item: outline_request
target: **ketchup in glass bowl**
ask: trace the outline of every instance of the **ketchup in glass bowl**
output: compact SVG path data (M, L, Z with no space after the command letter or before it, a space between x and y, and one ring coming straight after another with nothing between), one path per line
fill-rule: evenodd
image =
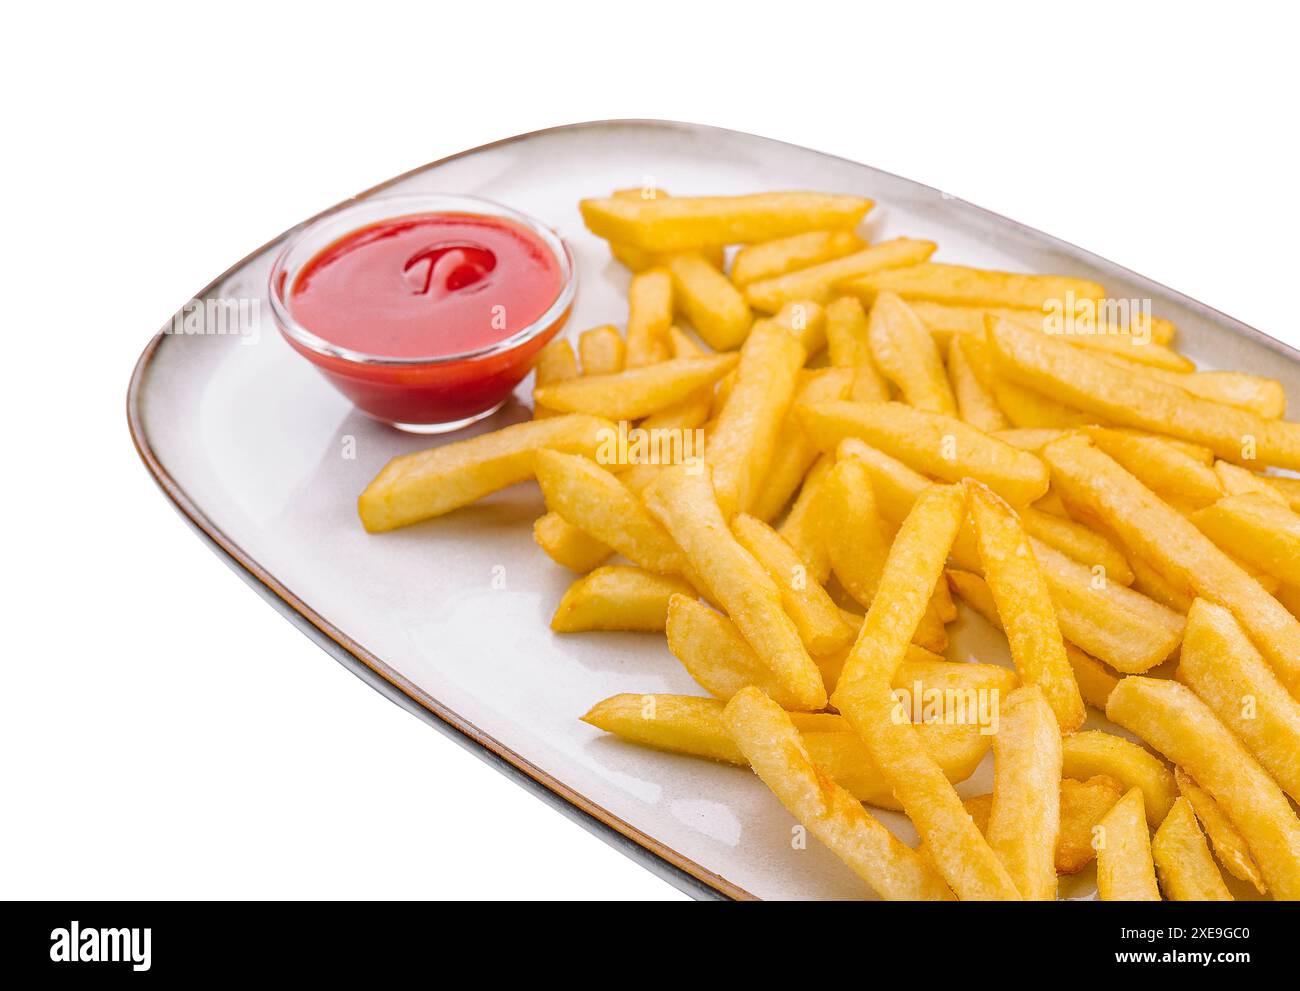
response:
M448 194L412 194L368 198L333 210L296 231L274 263L270 278L270 301L275 320L285 339L364 413L403 430L436 434L464 427L496 411L531 368L539 351L562 328L577 290L574 262L568 247L554 231L522 213L482 198Z

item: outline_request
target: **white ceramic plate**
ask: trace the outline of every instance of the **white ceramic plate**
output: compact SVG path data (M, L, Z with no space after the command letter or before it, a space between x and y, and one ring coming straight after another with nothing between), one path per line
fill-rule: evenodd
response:
M657 636L629 634L552 635L546 623L572 575L552 564L532 542L530 524L544 509L535 485L521 485L440 519L392 533L367 536L356 518L355 497L389 458L430 444L378 425L356 412L283 342L272 324L264 290L280 238L227 271L197 298L261 298L259 333L254 337L160 335L145 349L127 398L131 430L144 462L167 494L204 537L275 606L373 685L457 738L682 889L697 895L789 899L870 897L866 888L823 848L792 849L790 817L747 771L650 751L608 738L577 720L595 701L620 692L701 693ZM1300 395L1300 354L1232 319L1090 254L922 185L825 154L742 133L675 123L630 121L581 124L512 138L421 168L379 189L470 193L496 199L551 223L569 242L577 258L580 286L568 332L625 319L627 274L580 224L578 199L652 181L675 194L736 193L776 189L815 189L866 195L878 202L866 225L874 240L904 234L938 241L940 260L1014 270L1059 272L1094 278L1119 297L1153 299L1155 313L1177 323L1180 347L1200 364L1272 375ZM955 626L950 657L1006 662L1005 647L978 618L965 614ZM527 415L522 405L511 405L473 430L490 430ZM1087 897L1096 889L1087 873L1063 885L1064 896ZM960 790L973 795L990 789L988 761ZM882 814L901 835L912 838L902 816Z

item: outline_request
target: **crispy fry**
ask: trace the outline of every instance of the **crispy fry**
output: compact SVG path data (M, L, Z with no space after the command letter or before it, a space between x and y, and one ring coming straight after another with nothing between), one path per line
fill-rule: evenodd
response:
M1281 383L1274 379L1232 371L1174 371L1159 367L1146 367L1143 372L1200 398L1246 410L1267 419L1280 419L1286 411L1286 395Z
M661 411L691 397L697 390L718 380L735 366L737 358L733 353L701 358L666 360L608 375L582 377L542 387L535 391L536 399L545 405L562 411L606 416L615 420L634 420Z
M1205 400L1137 370L1129 370L1003 319L990 328L1001 371L1014 381L1114 423L1167 434L1209 447L1220 457L1236 462L1252 462L1246 452L1253 446L1259 464L1300 469L1300 424L1265 419L1247 411Z
M535 368L535 379L534 394L537 387L556 382L578 377L579 369L570 341L564 337L555 337L540 351ZM556 415L558 411L549 409L534 401L534 419L540 419Z
M966 334L983 335L986 316L991 315L1007 318L1016 317L1024 319L1031 311L1002 307L983 307L951 305L919 300L914 300L912 306L934 335L941 348L948 346L952 338ZM1139 314L1131 315L1127 323L1120 319L1113 320L1105 314L1089 315L1081 311L1075 313L1074 326L1076 333L1070 339L1083 336L1089 329L1097 336L1128 335L1162 345L1168 345L1174 337L1175 329L1172 323L1160 318L1147 318ZM1042 326L1046 324L1049 315L1044 313Z
M671 274L666 268L657 267L632 276L628 293L628 318L625 351L625 368L633 369L665 360L669 353L667 337L673 314L673 287Z
M1108 701L1107 717L1142 738L1186 770L1214 797L1245 839L1272 893L1281 900L1300 899L1300 822L1280 788L1203 702L1182 684L1134 676L1121 681Z
M624 198L590 199L581 201L580 208L587 229L606 240L654 252L691 251L707 246L766 241L812 230L855 228L873 203L861 197L804 192L777 192L734 196L688 197L664 197L647 200Z
M990 433L1006 429L1009 425L992 392L986 387L975 366L962 337L954 337L949 347L947 369L960 419L978 429Z
M667 529L713 596L721 603L754 650L804 709L815 710L825 706L826 694L819 671L799 638L798 631L782 607L780 591L759 563L739 545L728 529L714 494L708 469L693 475L688 468L673 466L664 468L642 495L649 510Z
M801 299L811 299L825 304L834 296L837 284L847 278L924 262L937 248L933 242L901 238L873 245L853 254L774 278L756 281L746 286L745 295L751 306L765 312L776 312L786 302Z
M1107 519L1127 547L1156 566L1163 575L1195 589L1199 595L1230 610L1294 696L1300 691L1300 622L1190 523L1083 438L1067 438L1050 444L1044 452L1058 487L1074 501Z
M1190 455L1183 449L1163 438L1137 432L1093 427L1086 430L1096 446L1111 457L1148 487L1174 505L1197 509L1210 505L1223 495L1222 487L1213 470Z
M856 437L924 473L946 481L957 482L968 476L983 482L1014 505L1025 505L1042 497L1048 491L1048 469L1037 456L1011 447L950 416L918 410L900 403L863 403L827 402L800 406L796 410L809 436L824 451L832 451L845 437Z
M840 229L808 232L774 240L748 245L737 252L732 264L730 278L735 285L742 289L752 282L774 278L856 252L865 247L864 242L850 230Z
M1190 804L1181 796L1175 802L1152 841L1152 853L1162 889L1170 901L1229 901L1233 898L1212 858L1204 836L1201 832Z
M574 582L564 595L551 621L552 631L565 633L592 630L661 631L666 625L669 598L675 595L693 594L691 587L683 580L650 572L640 568L614 565L599 568Z
M558 513L548 512L534 522L534 537L536 542L548 556L558 564L580 574L586 574L599 565L613 553L613 549L564 520Z
M586 458L548 450L537 451L535 471L548 507L570 523L609 546L645 569L660 573L677 573L683 570L685 562L680 551L663 527L651 516L637 497L618 477Z
M1037 685L1027 685L1011 693L1001 708L999 731L994 742L996 775L992 806L986 836L1025 900L1056 900L1055 856L1060 829L1061 791L1061 739L1059 726L1047 698Z
M920 300L955 305L1020 308L1043 312L1046 305L1063 304L1069 295L1078 300L1101 300L1106 293L1103 287L1087 280L1063 276L1027 275L930 262L926 262L909 268L877 272L841 282L841 288L860 296L867 303L872 302L880 291L891 291L909 300Z
M825 582L830 573L830 563L828 550L822 538L822 532L816 516L820 492L835 460L829 455L822 455L806 475L798 496L778 531L796 550L819 582Z
M878 592L836 686L834 703L861 737L926 844L945 879L959 897L967 899L1001 898L1016 899L1020 896L1007 871L965 811L950 783L926 751L907 714L899 711L889 686L923 615L965 511L964 491L960 488L935 486L921 494L901 528L890 553Z
M1037 564L1029 540L1013 511L982 484L966 483L970 513L987 582L994 599L1022 682L1039 687L1054 713L1061 732L1074 732L1085 719L1084 704L1070 665L1046 581Z
M542 447L593 456L613 424L596 416L571 415L515 424L498 431L393 458L375 477L358 499L358 512L368 532L382 532L435 517L472 502L490 493L532 477L535 451Z
M787 412L775 444L772 459L751 510L753 516L766 522L773 521L789 502L818 456L818 449L807 437L793 412ZM819 402L845 398L853 382L852 370L843 368L801 370L792 405L802 402Z
M1174 775L1160 759L1140 746L1120 737L1099 731L1082 731L1065 737L1062 746L1063 776L1084 779L1097 775L1105 775L1121 783L1124 789L1139 788L1144 796L1147 821L1156 826L1162 821L1175 797Z
M1135 787L1129 790L1104 817L1099 825L1099 838L1097 850L1097 881L1100 900L1112 901L1161 901L1156 879L1149 834L1141 790Z
M1236 735L1288 794L1300 801L1300 704L1289 694L1228 610L1199 598L1192 604L1180 659L1179 676Z
M1081 870L1095 858L1094 829L1122 796L1123 790L1120 784L1108 776L1098 775L1082 781L1064 777L1060 783L1061 793L1060 828L1055 857L1057 874L1073 874Z
M882 292L871 307L868 319L868 334L875 366L897 387L907 403L921 410L955 416L957 408L939 353L929 332L901 298L892 293Z
M852 797L824 774L813 761L788 715L758 689L748 688L737 694L723 712L724 724L758 775L793 815L884 898L892 900L951 899L951 893L933 866L896 838Z
M592 726L648 747L744 766L747 761L726 730L721 719L724 703L714 698L658 694L620 694L601 700L581 719Z
M783 605L798 629L800 637L812 655L823 655L848 646L856 632L846 624L837 607L815 577L807 574L807 567L794 549L775 531L759 520L745 514L740 514L733 520L733 530L739 543L759 561L780 590Z
M612 256L635 274L663 264L664 256L627 245L611 241L609 246ZM653 186L646 186L616 190L613 194L614 198L643 200L651 200L670 197L668 192ZM725 246L717 245L701 249L708 261L720 271L725 265Z
M741 350L735 385L727 399L707 442L707 458L713 469L714 486L725 518L748 510L758 495L760 485L771 462L776 442L793 398L798 372L804 361L804 350L793 337L782 329L768 326L756 328Z
M750 330L753 316L743 296L720 271L711 265L698 252L685 252L669 256L665 264L672 277L674 305L687 319L704 340L715 350L728 350L738 347Z
M1216 857L1228 872L1240 880L1252 884L1261 895L1266 894L1268 889L1244 839L1211 795L1203 789L1181 768L1175 768L1175 778L1180 795L1188 801L1209 838Z
M763 321L768 324L777 325L793 335L803 348L806 356L811 357L821 352L826 346L826 330L825 309L819 303L809 300L794 300L784 304L776 315Z
M1229 550L1248 564L1287 582L1300 583L1300 517L1278 498L1256 493L1246 493L1227 497L1193 515L1192 522L1222 549Z
M1124 586L1130 585L1136 576L1121 552L1110 540L1085 526L1072 520L1041 511L1033 507L1024 507L1018 512L1027 534L1050 546L1093 571L1094 575Z
M889 386L875 365L868 333L868 321L860 301L850 296L840 296L825 308L827 341L830 363L835 366L855 368L855 375L851 398L855 401L885 401L889 399Z
M579 337L579 351L584 375L604 375L623 371L625 359L625 343L619 331L612 325L603 325L583 332Z

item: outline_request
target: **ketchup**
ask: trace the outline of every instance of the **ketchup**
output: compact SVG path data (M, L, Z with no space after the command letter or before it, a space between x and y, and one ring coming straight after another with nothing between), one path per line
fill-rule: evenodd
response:
M528 372L538 352L562 326L568 311L554 315L549 326L537 327L566 289L566 275L554 250L535 231L507 217L463 212L428 212L398 216L355 229L316 253L280 291L293 322L334 347L360 353L357 359L314 347L286 332L286 339L362 410L379 419L416 430L460 426L497 408ZM495 348L531 327L534 331L512 346Z

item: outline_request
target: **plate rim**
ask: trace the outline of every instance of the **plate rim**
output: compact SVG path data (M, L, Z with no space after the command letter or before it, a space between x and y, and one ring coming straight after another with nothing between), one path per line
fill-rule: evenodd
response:
M161 345L168 335L166 325L149 340L133 369L126 396L127 425L136 451L156 484L199 537L263 597L322 648L391 701L434 726L563 813L680 890L702 899L758 900L756 896L615 815L539 767L427 693L315 611L209 519L175 479L154 452L145 428L141 405L145 380ZM712 125L651 118L616 118L564 124L521 133L457 152L409 170L365 190L303 221L303 225L346 204L370 197L413 176L461 158L557 132L605 128L628 125L734 135L768 141L851 164L905 181L968 207L998 225L1026 232L1048 243L1088 257L1091 263L1165 291L1184 305L1299 364L1299 350L1186 295L1063 240L928 185L840 156L762 135ZM191 297L201 299L242 267L283 240L298 224L245 255Z

